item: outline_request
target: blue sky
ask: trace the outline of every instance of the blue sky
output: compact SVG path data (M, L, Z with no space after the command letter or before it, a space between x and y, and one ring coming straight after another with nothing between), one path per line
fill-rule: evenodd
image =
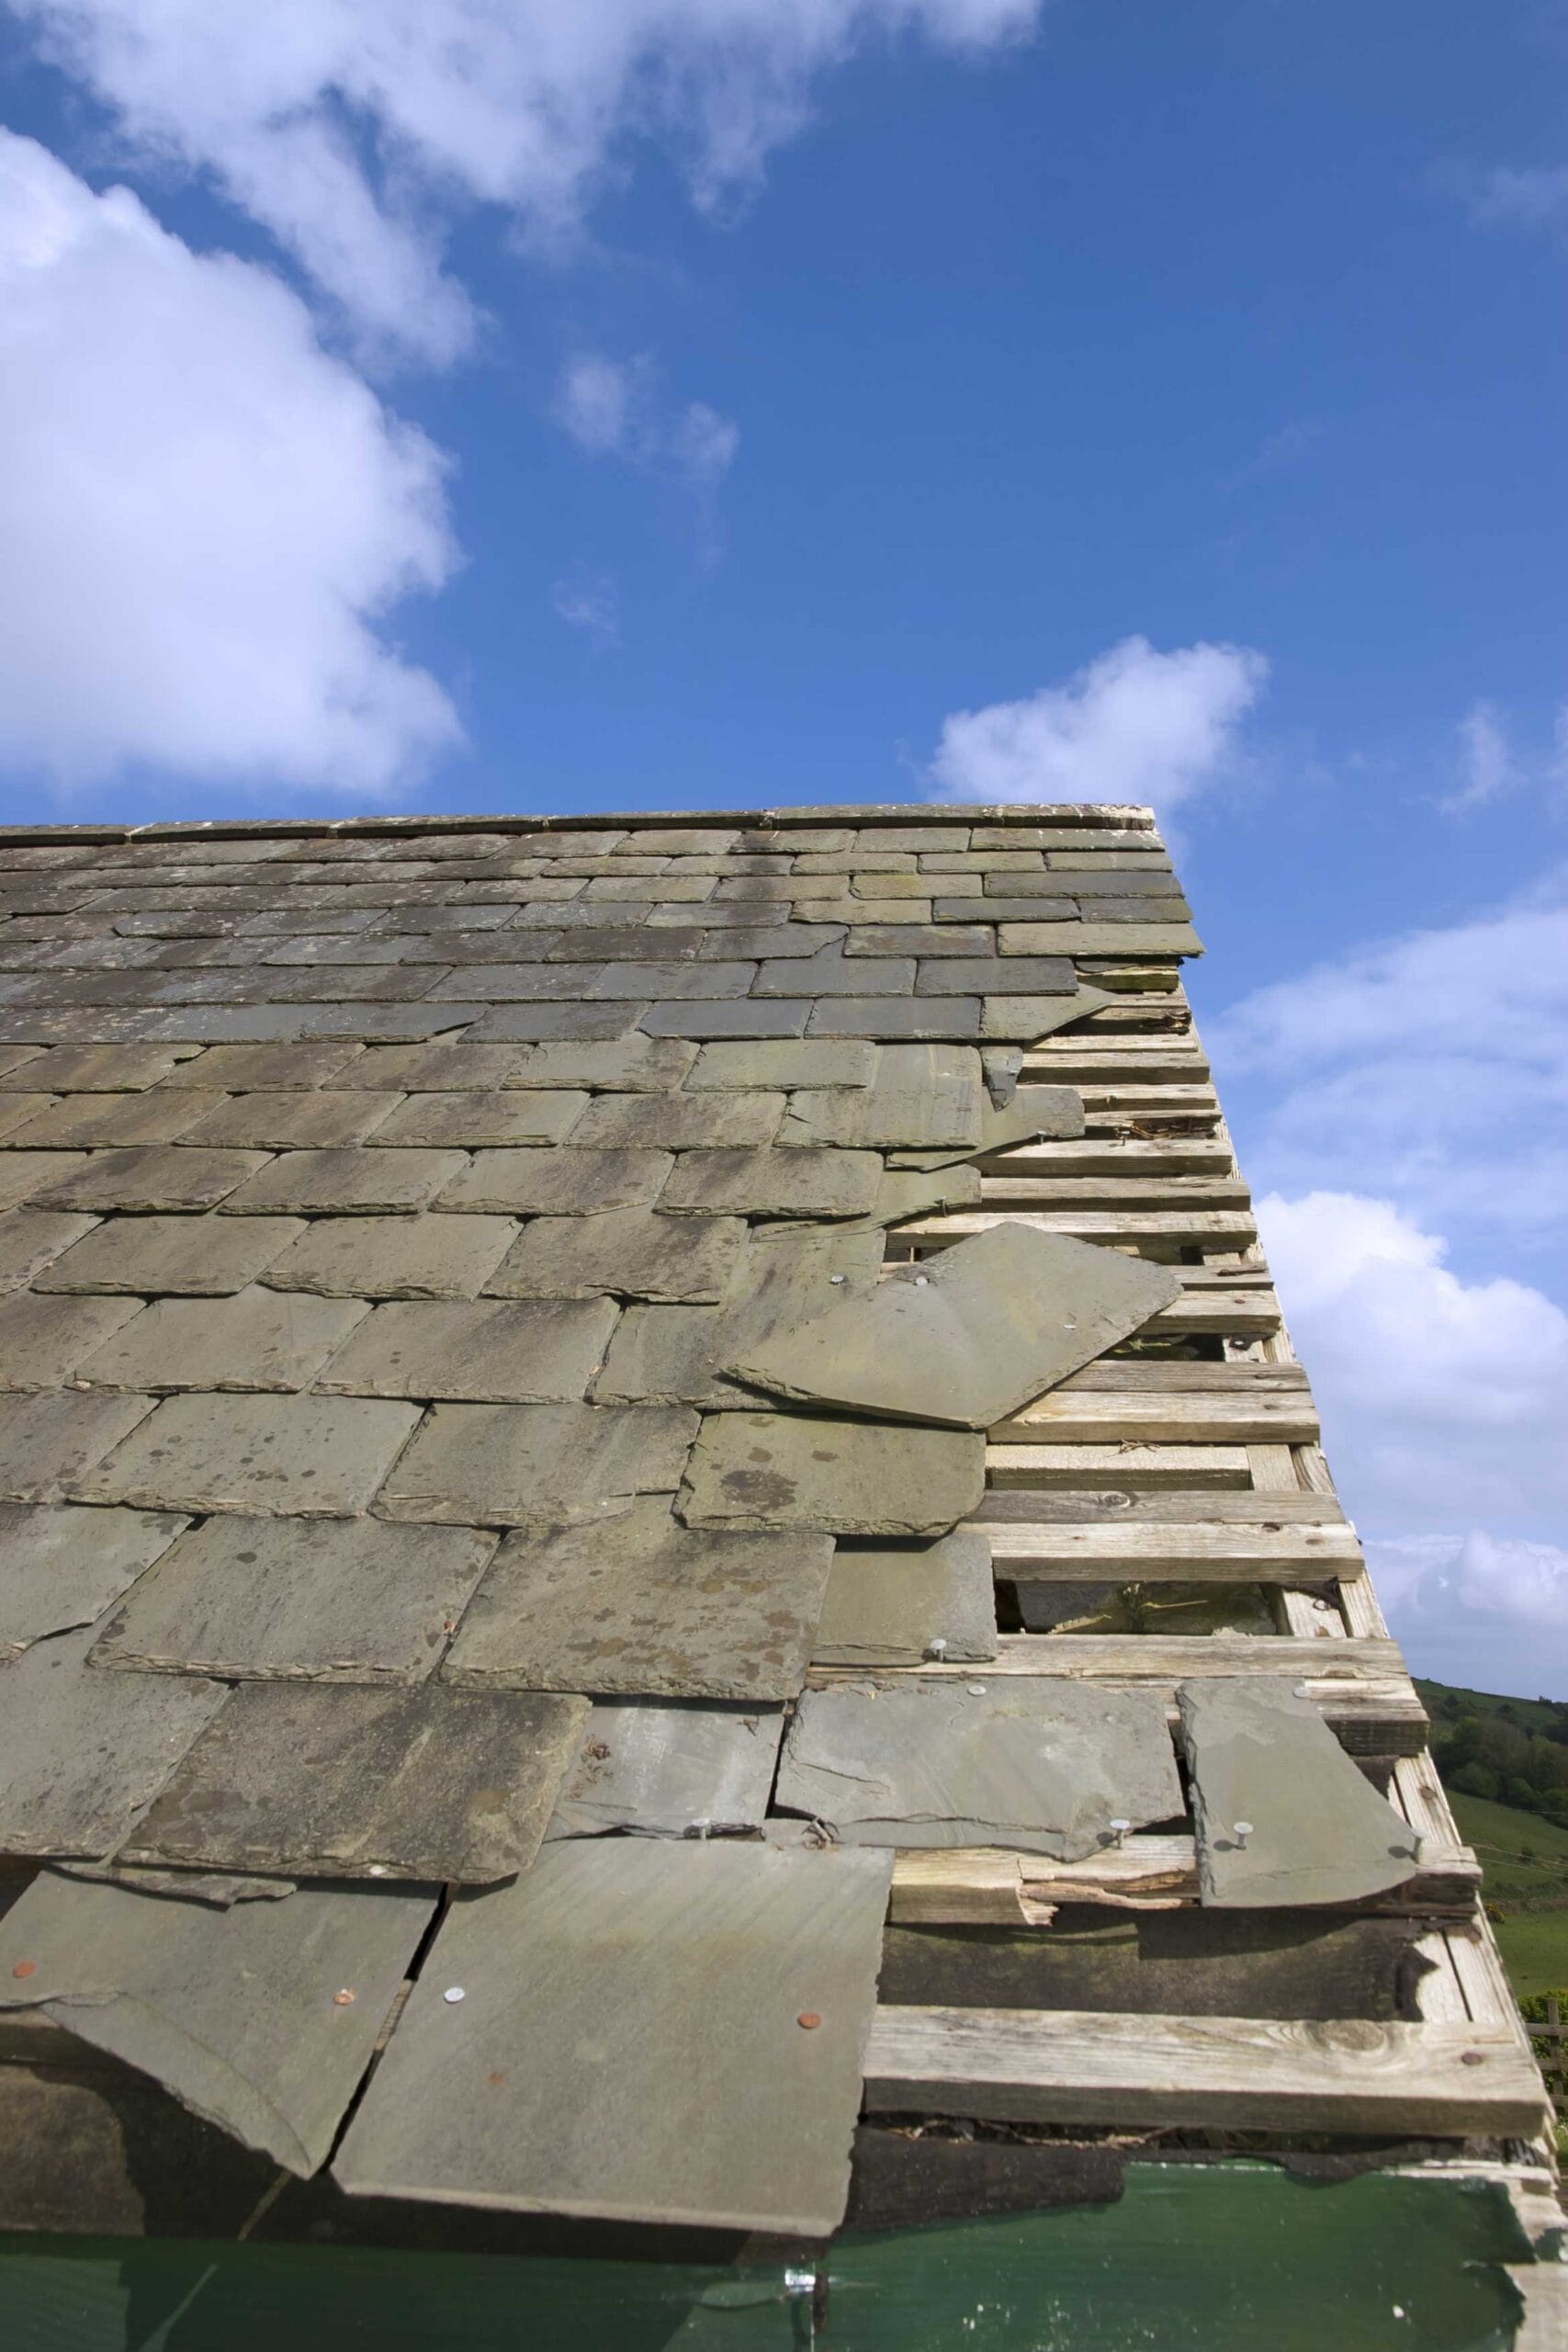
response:
M1151 797L1173 833L1212 956L1192 983L1345 1488L1418 1667L1568 1694L1568 1254L1563 1245L1568 903L1562 331L1568 286L1568 7L980 0L299 0L217 18L202 0L17 0L4 26L0 216L1 807L7 819L699 807L956 797Z

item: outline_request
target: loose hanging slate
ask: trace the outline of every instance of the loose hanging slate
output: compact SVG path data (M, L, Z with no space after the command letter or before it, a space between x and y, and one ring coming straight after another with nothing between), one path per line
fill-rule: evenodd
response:
M528 1876L489 1894L461 1897L446 1918L333 2168L348 2192L817 2238L842 2220L893 1858L720 1840L671 1847L637 1838L552 1844Z
M546 1835L547 1840L622 1831L654 1837L701 1837L759 1827L766 1814L783 1727L783 1711L775 1706L689 1702L678 1705L634 1699L598 1702L589 1716L576 1761L566 1777Z
M256 1682L239 1685L120 1853L125 1860L320 1877L384 1877L484 1883L528 1868L589 1711L583 1697L456 1691L431 1684L409 1690ZM148 1681L142 1689L184 1689L186 1685Z
M839 1543L812 1652L814 1664L913 1666L931 1657L955 1662L988 1660L997 1655L997 1622L990 1544L983 1532L962 1529L931 1542L897 1544Z
M1416 1836L1403 1817L1376 1792L1314 1707L1285 1680L1207 1678L1179 1685L1178 1695L1192 1782L1201 1901L1217 1908L1338 1905L1372 1895L1407 1882L1416 1869Z
M998 1225L953 1246L921 1265L890 1274L869 1297L833 1307L795 1329L745 1351L725 1368L755 1385L802 1401L839 1405L895 1419L975 1430L992 1427L1133 1332L1180 1294L1180 1280L1172 1270L1032 1227Z
M1180 1815L1184 1804L1163 1701L1155 1691L1093 1690L1051 1678L1006 1677L988 1681L931 1679L868 1689L851 1685L805 1692L787 1736L775 1794L777 1807L821 1820L845 1843L900 1847L999 1846L1079 1860L1114 1841L1113 1821L1132 1827Z
M0 2008L39 2008L74 2035L156 2079L183 2104L302 2177L321 2166L373 2054L378 2035L436 1906L434 1889L301 1888L284 1900L241 1902L227 1909L204 1901L174 1902L116 1884L91 1884L45 1871L0 1922Z

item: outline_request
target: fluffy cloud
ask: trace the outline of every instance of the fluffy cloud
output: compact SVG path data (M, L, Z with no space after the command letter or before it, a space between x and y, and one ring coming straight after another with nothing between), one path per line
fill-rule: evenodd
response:
M714 492L733 461L740 439L737 425L703 402L671 410L660 401L655 368L646 356L624 362L587 352L575 357L564 369L555 400L557 420L586 453L615 457L676 480L701 496Z
M1516 781L1516 771L1499 714L1494 705L1482 699L1474 703L1458 728L1462 755L1462 778L1456 790L1442 804L1450 812L1460 812L1492 802Z
M387 412L357 376L321 349L304 305L267 272L228 256L197 256L121 187L97 196L34 141L0 131L0 529L7 553L0 590L0 760L68 781L139 762L211 779L246 778L383 793L460 733L454 710L432 677L398 658L376 628L398 597L440 585L453 565L439 454Z
M1043 687L1026 698L951 715L944 722L931 771L946 797L980 802L1095 800L1152 804L1161 814L1171 812L1226 773L1235 762L1239 726L1262 692L1269 668L1262 655L1244 648L1206 642L1163 653L1139 635L1114 646L1061 684Z
M454 355L472 327L468 298L441 269L441 223L458 205L479 201L506 208L536 240L567 237L636 138L655 138L673 153L698 204L713 209L755 184L770 151L801 126L816 77L874 38L917 33L947 49L977 51L1028 35L1040 0L272 0L267 7L214 7L209 0L12 0L51 54L92 86L139 145L211 176L236 203L266 226L364 330L441 358Z
M1320 1191L1292 1201L1272 1194L1258 1203L1258 1220L1293 1339L1310 1370L1340 1492L1365 1533L1382 1605L1418 1669L1486 1688L1488 1674L1506 1688L1533 1690L1561 1680L1562 1651L1542 1652L1568 1624L1568 1554L1539 1537L1541 1525L1560 1524L1568 1502L1568 1315L1538 1290L1507 1279L1465 1283L1444 1264L1445 1244L1384 1200Z

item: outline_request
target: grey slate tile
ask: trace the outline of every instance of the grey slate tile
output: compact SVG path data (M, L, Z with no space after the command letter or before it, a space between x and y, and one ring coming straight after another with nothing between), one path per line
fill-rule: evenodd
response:
M870 1086L877 1070L877 1048L867 1040L761 1040L713 1043L703 1046L684 1082L689 1091L741 1089L860 1088Z
M606 999L725 1001L747 997L760 968L755 963L733 961L693 963L650 961L646 963L608 963L579 992L591 1000Z
M495 1537L483 1530L394 1525L373 1518L308 1523L300 1520L214 1516L169 1546L184 1522L127 1513L68 1514L163 1530L158 1564L141 1577L98 1637L93 1666L211 1675L229 1679L288 1679L412 1685L432 1674L495 1548ZM109 1608L131 1580L127 1577L103 1605Z
M483 1286L491 1296L587 1299L613 1292L629 1297L663 1301L717 1301L733 1275L747 1237L743 1220L671 1218L640 1207L589 1217L533 1219Z
M1138 922L1165 925L1189 923L1191 910L1183 898L1174 894L1168 897L1140 900L1080 896L1077 905L1085 922L1098 925Z
M946 1150L900 1152L893 1155L893 1164L903 1167L936 1169L972 1156L978 1161L1019 1145L1043 1139L1074 1139L1083 1136L1085 1123L1081 1097L1074 1087L1034 1085L1013 1089L1004 1107L998 1109L987 1099L982 1111L980 1142L972 1153Z
M247 1286L309 1227L296 1217L226 1219L211 1215L111 1217L94 1227L84 1217L85 1238L58 1257L35 1280L39 1291L202 1295L232 1295Z
M85 1663L97 1632L92 1625L38 1642L0 1667L0 1852L104 1858L117 1849L133 1823L229 1695L223 1685L194 1679L149 1680L102 1675Z
M908 994L915 982L915 965L911 958L882 956L857 959L846 954L843 946L834 944L806 959L785 958L762 965L754 991L759 997L811 995L818 998Z
M584 1147L651 1148L681 1151L696 1148L758 1148L771 1143L779 1131L786 1102L783 1092L709 1091L705 1092L604 1096L596 1100L572 1132L572 1144Z
M852 929L845 944L846 955L852 958L962 956L988 956L995 951L995 932L970 921L961 928L945 925L942 917L942 906L960 906L973 913L974 900L939 901L932 910L935 920L930 924L861 924Z
M180 1057L167 1049L134 1045L61 1045L25 1064L25 1077L19 1066L0 1080L0 1090L22 1086L26 1091L70 1093L133 1091L152 1086L175 1072Z
M80 1153L11 1150L0 1154L0 1212L25 1202L35 1202L46 1189L51 1191L72 1172L87 1168L87 1155Z
M396 1094L355 1091L298 1090L235 1095L207 1113L188 1133L188 1142L204 1145L230 1145L273 1149L352 1147L381 1129L401 1098Z
M1195 956L1202 953L1201 943L1190 924L1079 923L1069 925L1043 925L1029 922L1000 925L998 935L1003 956L1027 959L1057 952L1071 956Z
M378 1146L433 1146L458 1148L550 1145L574 1134L590 1102L586 1092L515 1088L486 1093L476 1090L411 1094L377 1132Z
M181 1390L291 1391L305 1387L370 1311L361 1301L295 1295L250 1284L228 1297L163 1297L141 1308L115 1299L53 1301L58 1307L112 1309L130 1321L81 1360L78 1377L95 1385L154 1393Z
M600 1367L619 1312L613 1299L396 1303L378 1306L318 1378L323 1393L504 1402L563 1402L582 1398Z
M807 1529L867 1535L942 1533L975 1510L984 1487L984 1438L966 1431L895 1427L810 1415L731 1412L706 1416L696 1440L677 1508L687 1525L760 1529Z
M0 1391L57 1390L74 1376L80 1365L122 1326L143 1312L140 1299L53 1296L25 1290L0 1299Z
M672 1213L757 1216L849 1216L865 1213L874 1199L882 1168L878 1156L871 1152L766 1148L756 1150L693 1150L682 1154L660 1198L660 1207Z
M1078 910L1076 899L1059 895L1032 897L1016 894L1017 887L1029 877L1011 875L987 877L987 881L1007 886L1012 896L987 896L981 903L985 911L994 923L1032 922L1053 924L1076 922ZM972 920L976 902L971 899L936 901L933 910L938 923ZM1055 894L1063 890L1066 876L1040 876Z
M74 1243L95 1228L95 1220L88 1216L17 1210L0 1215L0 1294L22 1287L46 1272Z
M1041 934L1033 944L1038 953L1001 955L990 959L936 959L922 966L917 984L917 995L942 995L967 989L981 996L1006 993L1046 995L1070 992L1077 984L1067 950L1059 955L1048 953L1045 934L1052 926L1028 926Z
M514 1219L502 1216L423 1214L412 1217L319 1217L292 1228L299 1238L270 1262L261 1277L271 1288L350 1297L419 1296L466 1298L477 1296L515 1240L520 1230ZM225 1220L227 1230L247 1233L264 1219Z
M694 1702L669 1704L645 1697L600 1700L592 1708L576 1760L563 1781L546 1840L623 1832L646 1837L708 1836L760 1827L766 1815L783 1727L783 1711L775 1705Z
M682 1037L703 1041L711 1039L797 1037L803 1035L815 1001L808 998L764 1001L754 998L726 1003L660 1002L641 1013L640 1027L654 1037Z
M226 1199L247 1179L268 1165L265 1152L169 1146L100 1151L30 1196L37 1205L102 1212L119 1210L139 1213L207 1209Z
M696 952L705 959L731 956L759 960L814 957L820 949L832 949L845 938L846 926L839 922L822 923L806 920L772 923L724 923L720 929L701 933L703 944ZM714 910L704 909L704 922L709 921Z
M248 1682L234 1689L121 1849L126 1860L333 1878L369 1877L485 1884L526 1870L532 1861L589 1711L583 1698L457 1691L433 1683L412 1689L328 1688L312 1683ZM160 1690L187 1688L183 1680L159 1679Z
M97 1466L58 1480L76 1499L192 1511L216 1510L328 1517L354 1516L365 1510L421 1418L417 1407L400 1402L310 1396L180 1395L167 1398L104 1460L108 1444L91 1440ZM103 1396L46 1400L125 1408L128 1427L146 1409L146 1397Z
M627 1510L641 1493L674 1491L698 1424L695 1413L679 1408L597 1407L587 1405L494 1405L437 1404L386 1482L378 1505L386 1518L445 1522L555 1526L608 1521ZM385 1405L359 1410L408 1410Z
M980 1035L987 1038L1012 1038L1030 1044L1076 1023L1116 1000L1112 992L1081 985L1071 995L1033 996L989 996L985 999Z
M629 1001L610 1002L515 1003L492 1009L483 1006L475 1008L466 1042L477 1043L502 1041L607 1041L619 1038L637 1024L642 1008Z
M29 1119L14 1138L22 1149L87 1149L163 1144L178 1139L199 1123L214 1100L197 1093L167 1093L155 1090L117 1096L97 1092L59 1100Z
M1163 1697L1157 1690L1094 1689L1057 1677L1001 1676L990 1680L913 1679L871 1690L852 1684L804 1693L786 1739L774 1799L777 1807L822 1820L847 1844L926 1848L994 1846L1080 1860L1111 1842L1113 1818L1140 1826L1180 1816L1183 1803Z
M38 1503L57 1502L153 1409L154 1398L62 1391L0 1399L0 1499Z
M823 2237L842 2220L890 1873L886 1858L798 1851L730 1840L668 1847L624 1838L554 1844L517 1885L454 1906L333 2166L348 2191ZM468 1988L464 2003L446 2004L440 1990L457 1982ZM768 2127L758 2129L758 2086L767 2085ZM532 1991L520 2005L512 1987L520 1966ZM800 2013L821 2014L818 2030L801 2032ZM488 2086L499 2071L510 2093L499 2102Z
M957 1164L934 1171L886 1169L869 1220L881 1227L894 1227L910 1219L944 1211L978 1208L983 1193L979 1170L971 1165Z
M186 1522L179 1516L56 1506L45 1509L0 1504L0 1659L17 1655L43 1637L96 1623L168 1548Z
M368 1047L344 1074L340 1083L344 1087L416 1093L499 1091L513 1082L517 1073L525 1068L533 1050L527 1044L482 1046L444 1039L431 1043Z
M706 1532L680 1525L663 1496L644 1499L605 1525L532 1531L506 1538L464 1618L440 1673L446 1681L470 1688L584 1690L590 1692L768 1700L794 1697L802 1685L829 1570L831 1547L825 1535L771 1530L760 1533Z
M988 1660L997 1655L997 1623L990 1544L982 1531L958 1528L952 1534L916 1544L839 1543L812 1650L812 1663L850 1666L915 1666L932 1657L951 1663Z
M361 1214L412 1213L426 1206L468 1164L460 1151L362 1148L285 1152L223 1199L224 1213L242 1215L276 1213Z
M170 1072L162 1083L170 1088L196 1087L213 1091L275 1091L356 1085L359 1081L355 1066L363 1052L359 1046L342 1044L303 1044L218 1046L206 1048Z
M300 1889L281 1902L251 1901L223 1909L204 1900L172 1903L124 1884L88 1884L51 1871L40 1875L0 1928L0 2005L38 2008L82 2040L157 2080L175 2099L297 2175L307 2177L322 2164L374 2053L376 2041L436 1906L434 1890ZM15 1957L25 1953L36 1971L22 1985L14 1982ZM338 2006L326 1987L353 1989L353 2003Z
M1342 1904L1365 1899L1405 1882L1416 1869L1416 1840L1408 1824L1370 1784L1311 1702L1296 1695L1289 1679L1222 1678L1184 1682L1177 1690L1193 1792L1201 1894L1205 1906L1252 1908Z
M794 1096L779 1141L783 1144L883 1148L952 1147L965 1150L976 1148L981 1141L984 1096L979 1056L972 1047L950 1043L882 1046L873 1086L863 1089L802 1090Z
M433 979L427 994L432 1003L450 998L474 1000L492 1003L566 1001L575 1003L591 999L592 979L607 967L587 963L550 963L521 960L483 964L469 963ZM427 967L423 968L421 977L429 977Z
M679 1038L654 1038L633 1029L624 1035L601 1042L547 1042L535 1046L507 1083L513 1086L588 1088L615 1093L662 1093L679 1087L695 1061L698 1047Z
M826 1000L814 1006L808 1024L811 1036L856 1036L889 1040L972 1040L979 1035L980 1002L977 997L957 995L885 999L873 996ZM953 964L932 967L955 973L964 967L956 958Z
M448 1182L438 1203L442 1210L491 1210L534 1216L588 1216L621 1209L650 1206L658 1199L675 1163L669 1153L646 1149L596 1150L568 1148L559 1150L513 1149L480 1150L466 1170Z

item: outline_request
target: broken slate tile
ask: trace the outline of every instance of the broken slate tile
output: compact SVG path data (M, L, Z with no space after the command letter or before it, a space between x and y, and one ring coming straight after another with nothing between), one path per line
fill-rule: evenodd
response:
M141 1301L102 1298L66 1298L23 1290L0 1300L0 1391L58 1389L73 1377L84 1360L93 1354L121 1326L142 1313Z
M766 1815L783 1727L783 1710L773 1705L697 1702L671 1704L643 1697L595 1702L586 1724L578 1757L563 1783L546 1835L547 1840L622 1832L645 1837L704 1837L759 1829Z
M421 1417L417 1407L400 1402L293 1396L238 1396L182 1395L165 1399L107 1459L68 1481L73 1498L90 1502L128 1502L143 1508L333 1516L355 1516L365 1510ZM149 1400L108 1396L50 1400L121 1408L139 1420Z
M989 1660L997 1655L997 1622L990 1544L982 1531L957 1528L951 1534L918 1544L839 1543L812 1652L812 1663L853 1666L914 1666L929 1658L953 1662Z
M675 1163L669 1153L651 1150L595 1150L567 1148L551 1151L529 1148L480 1150L467 1169L446 1186L439 1204L442 1210L474 1209L533 1216L580 1216L628 1208L649 1207L658 1199Z
M35 1283L39 1291L211 1296L236 1294L253 1281L297 1238L313 1229L294 1218L223 1219L212 1215L113 1217L85 1232L85 1238L49 1266Z
M762 1147L773 1141L785 1110L785 1097L782 1092L732 1091L604 1096L595 1101L572 1134L573 1146L623 1148L645 1147L673 1150Z
M457 1690L434 1684L398 1690L249 1681L235 1687L120 1850L125 1860L318 1877L370 1877L482 1884L525 1871L536 1856L560 1783L574 1757L590 1706L581 1696ZM184 1690L185 1681L161 1679L142 1690ZM104 1674L97 1679L117 1687L129 1679Z
M896 1166L931 1169L953 1164L961 1156L983 1161L992 1154L1043 1138L1076 1139L1084 1134L1084 1114L1080 1094L1074 1087L1040 1085L1013 1090L1008 1103L998 1110L988 1100L982 1108L980 1144L972 1153L939 1152L898 1152L892 1157Z
M515 1220L502 1216L423 1214L412 1217L320 1217L292 1228L299 1238L269 1265L261 1278L272 1288L351 1297L410 1296L469 1297L477 1295L519 1235ZM265 1219L225 1220L231 1231L247 1233Z
M318 1388L329 1393L482 1401L551 1402L581 1399L601 1365L620 1310L613 1299L597 1299L396 1303L377 1307L319 1377Z
M725 1369L772 1393L884 1416L977 1430L990 1428L1129 1335L1181 1294L1175 1270L1021 1225L1003 1223L964 1239L909 1268L894 1270L869 1296L829 1307L820 1317L737 1353Z
M554 1145L577 1129L591 1100L585 1091L513 1089L488 1091L474 1090L412 1094L377 1131L378 1145L424 1145L465 1148Z
M744 999L724 1002L659 1002L643 1012L639 1025L650 1036L702 1040L793 1038L802 1035L816 1001L807 998L765 1000Z
M0 1499L39 1503L59 1501L83 1474L97 1463L152 1411L155 1399L106 1393L90 1395L67 1390L0 1399Z
M378 1507L388 1519L552 1527L610 1520L628 1510L639 1493L674 1491L696 1430L697 1415L679 1408L604 1408L582 1404L510 1406L445 1404L436 1405L385 1483ZM382 1406L360 1410L410 1409Z
M956 993L886 999L867 995L821 1000L810 1011L809 1031L812 1037L863 1037L889 1040L974 1040L979 1033L979 997ZM964 967L957 958L953 963L935 966L931 968L957 974ZM955 991L967 985L961 979L953 980Z
M335 2179L353 2195L380 2195L823 2238L843 2219L891 1871L889 1856L775 1849L753 1840L668 1845L633 1838L556 1842L515 1885L454 1905L335 2160ZM441 1998L454 1983L468 1990L461 2005ZM800 2014L821 2018L819 2029L801 2032ZM766 2125L759 2122L759 2086L766 2086Z
M852 1535L943 1533L976 1509L984 1487L984 1438L965 1431L904 1429L816 1416L735 1412L705 1416L691 1456L678 1512L688 1526L818 1530Z
M1118 1000L1112 992L1081 985L1071 996L1026 996L991 995L985 998L981 1027L982 1037L1014 1039L1028 1045L1072 1025Z
M774 1798L776 1807L824 1822L841 1842L908 1848L1001 1847L1078 1860L1113 1843L1115 1819L1136 1826L1179 1817L1184 1804L1162 1694L1156 1690L1092 1689L1060 1678L998 1676L992 1679L913 1679L873 1689L849 1684L803 1693L785 1742Z
M590 1217L539 1217L533 1219L483 1285L490 1296L587 1299L611 1294L643 1300L717 1302L734 1275L748 1232L741 1218L675 1218L643 1208L629 1208ZM459 1222L443 1217L437 1225Z
M118 1210L140 1214L207 1209L226 1199L243 1181L267 1166L267 1156L261 1151L170 1146L97 1151L53 1183L47 1183L32 1195L33 1205L104 1212Z
M412 1685L431 1675L495 1547L495 1536L482 1530L392 1525L376 1519L316 1521L216 1516L166 1548L183 1522L164 1520L162 1556L101 1632L92 1664L241 1679L292 1679ZM80 1512L75 1517L132 1520L133 1514Z
M868 1088L877 1072L877 1048L867 1040L763 1039L715 1042L703 1046L685 1082L688 1091L740 1089Z
M87 1216L19 1210L0 1215L0 1295L21 1288L39 1277L78 1240L94 1229L95 1220Z
M288 1151L276 1159L224 1200L225 1214L372 1214L410 1213L423 1208L468 1165L463 1154L454 1150L355 1148Z
M467 1043L570 1040L605 1041L617 1040L636 1026L640 1007L630 1001L596 1002L575 1001L508 1003L500 1007L478 1007L464 1038Z
M932 1172L886 1167L880 1182L869 1221L884 1229L925 1215L977 1208L981 1202L982 1182L978 1169L967 1164L954 1164Z
M757 1150L694 1150L682 1154L660 1201L666 1212L706 1216L830 1217L863 1215L874 1204L882 1170L879 1156L870 1151L768 1148Z
M1297 1696L1289 1679L1224 1678L1182 1683L1177 1692L1193 1792L1201 1894L1205 1906L1243 1908L1337 1905L1361 1900L1406 1882L1416 1871L1416 1838L1406 1821L1371 1787L1312 1702Z
M874 1084L863 1089L805 1090L795 1093L778 1141L793 1146L812 1145L875 1149L950 1147L967 1152L979 1147L984 1097L979 1057L973 1047L950 1043L882 1046Z
M794 1696L802 1686L830 1564L832 1547L824 1535L771 1529L756 1533L695 1531L672 1519L667 1496L638 1499L626 1514L603 1525L531 1531L506 1538L463 1620L441 1673L446 1681L474 1688L583 1690L591 1692L774 1700Z
M100 1674L85 1663L97 1632L92 1625L39 1641L0 1667L0 1852L104 1858L116 1850L136 1819L229 1695L223 1684L191 1679L150 1679Z
M305 1387L370 1311L362 1302L287 1295L254 1284L223 1298L160 1298L142 1309L131 1308L135 1319L97 1348L79 1367L81 1379L95 1385L157 1392L186 1390L292 1391ZM119 1301L69 1301L74 1308L113 1306L123 1313Z
M0 1659L17 1655L40 1638L95 1623L168 1547L186 1523L180 1516L57 1506L48 1510L0 1504Z
M162 1082L169 1088L198 1087L209 1091L231 1092L271 1091L357 1085L357 1077L350 1075L363 1051L358 1046L346 1044L259 1044L212 1046L169 1074Z
M72 2034L155 2079L175 2098L294 2174L307 2177L322 2165L374 2055L376 2043L435 1910L435 1889L304 1888L276 1901L244 1901L220 1908L206 1897L173 1903L125 1883L92 1885L52 1871L40 1874L0 1926L0 2006L37 2008ZM33 1970L22 1984L14 1979L24 1956ZM354 1992L350 2004L333 1998L345 1985Z

